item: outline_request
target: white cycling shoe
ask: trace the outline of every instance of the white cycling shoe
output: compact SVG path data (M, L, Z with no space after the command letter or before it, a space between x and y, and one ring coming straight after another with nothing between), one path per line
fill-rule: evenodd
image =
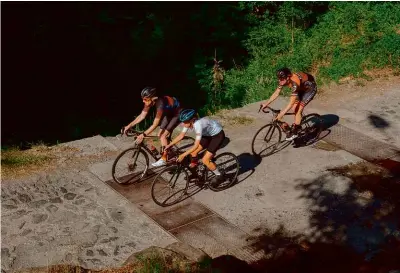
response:
M164 160L162 159L159 159L159 160L151 164L153 167L159 167L164 166L168 163Z

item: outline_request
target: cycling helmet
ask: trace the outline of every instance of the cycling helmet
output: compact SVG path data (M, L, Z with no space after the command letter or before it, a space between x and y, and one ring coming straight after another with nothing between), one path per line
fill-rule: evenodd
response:
M193 118L194 116L195 118L196 111L193 109L186 109L184 110L180 113L179 118L181 122L185 122Z
M156 94L156 88L152 87L145 87L141 92L141 96L142 98L147 97L154 97Z
M286 78L292 74L289 68L282 68L277 71L277 76L279 79Z

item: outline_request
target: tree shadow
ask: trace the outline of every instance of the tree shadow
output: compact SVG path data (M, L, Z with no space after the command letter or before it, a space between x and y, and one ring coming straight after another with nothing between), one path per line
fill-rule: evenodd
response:
M301 197L308 203L310 214L310 234L303 234L289 233L282 224L275 232L267 229L260 235L250 238L254 252L262 250L265 254L265 258L252 265L264 272L305 272L309 273L318 272L387 272L400 269L400 162L387 159L378 164L384 168L365 162L329 169L323 174L312 180L300 180L296 188L302 192Z
M237 258L232 255L222 255L208 261L203 261L203 269L197 273L257 273L258 271L253 267L246 262Z
M386 121L385 119L374 114L369 114L368 117L370 124L374 126L375 128L384 129L390 127L390 122Z

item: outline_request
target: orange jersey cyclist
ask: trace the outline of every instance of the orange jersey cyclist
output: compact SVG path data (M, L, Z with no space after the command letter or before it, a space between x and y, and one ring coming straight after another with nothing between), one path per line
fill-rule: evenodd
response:
M166 164L166 156L165 147L168 143L168 138L173 131L179 124L179 113L181 109L179 101L176 98L168 96L159 96L158 98L156 88L152 87L146 87L141 91L141 95L144 105L144 107L140 115L128 125L124 127L124 134L129 129L145 119L151 107L156 106L156 115L152 125L140 135L137 138L136 143L141 143L144 137L151 134L160 124L160 130L158 134L161 144L162 157L157 162L153 163L153 167L158 167Z
M285 114L292 108L295 113L295 121L291 129L285 122L283 128L287 135L286 140L290 141L296 138L299 130L301 122L302 112L305 106L313 99L317 92L317 86L313 76L309 74L303 72L293 73L287 68L282 68L277 71L278 87L268 100L262 104L263 109L270 104L278 97L284 86L291 88L291 95L290 100L286 108L281 111L278 115L276 119L280 121Z

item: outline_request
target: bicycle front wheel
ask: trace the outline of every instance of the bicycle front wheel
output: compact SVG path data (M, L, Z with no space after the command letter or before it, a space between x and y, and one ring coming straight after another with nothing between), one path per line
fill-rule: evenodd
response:
M120 153L113 163L112 170L112 176L115 182L122 184L139 182L146 174L149 166L149 159L147 154L140 148L136 147L132 147L127 149Z
M254 136L252 142L252 150L253 154L259 156L264 157L269 155L273 153L278 149L279 145L282 141L282 133L280 127L272 123L264 126L259 129Z
M158 205L164 207L170 206L175 204L182 200L183 196L186 194L188 187L188 178L189 176L187 172L184 168L175 165L167 167L158 174L155 178L152 185L151 194L153 201Z
M209 188L214 191L220 191L228 188L232 186L235 182L237 178L239 171L240 167L238 158L232 153L228 152L224 152L215 157L214 161L217 166L218 170L223 173L224 179L222 182L214 185L211 183L209 183ZM213 175L210 171L210 175L208 179L213 177Z

